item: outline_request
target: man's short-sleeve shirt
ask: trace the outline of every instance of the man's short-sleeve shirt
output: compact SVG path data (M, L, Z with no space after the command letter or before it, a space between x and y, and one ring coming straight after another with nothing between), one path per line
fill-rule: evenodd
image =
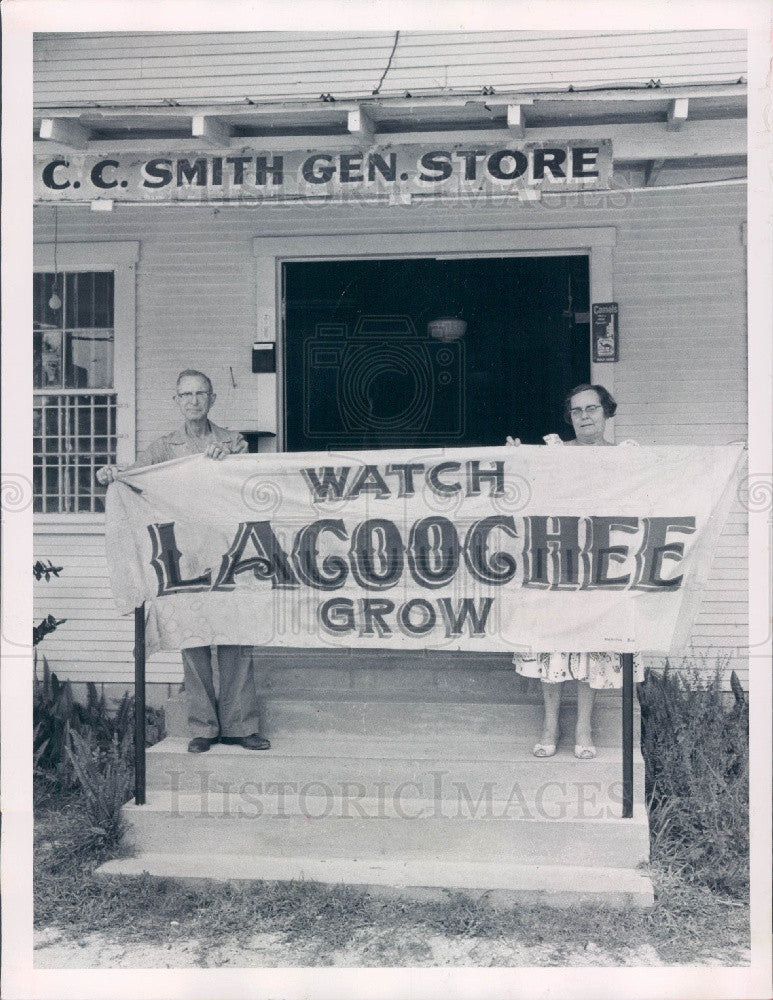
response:
M248 448L247 442L239 432L220 427L209 421L209 432L201 436L188 435L185 426L155 440L143 451L139 453L133 467L142 467L196 454L204 453L211 444L222 444L227 446L230 453L239 454L247 452Z

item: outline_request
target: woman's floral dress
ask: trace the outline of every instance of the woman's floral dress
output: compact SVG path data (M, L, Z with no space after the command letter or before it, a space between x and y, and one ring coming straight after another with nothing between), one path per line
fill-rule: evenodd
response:
M551 652L553 653L514 654L513 661L517 673L529 677L537 678L546 683L559 683L566 680L575 680L588 682L591 688L598 689L620 688L622 684L622 663L620 654L609 652ZM644 678L643 665L640 654L634 653L634 682L641 682ZM564 443L552 435L546 442L549 447ZM620 442L619 446L637 445L635 441L625 440Z

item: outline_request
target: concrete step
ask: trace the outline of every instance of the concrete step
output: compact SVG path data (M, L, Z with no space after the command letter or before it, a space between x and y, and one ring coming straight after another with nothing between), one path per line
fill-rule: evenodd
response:
M356 858L386 857L413 860L510 862L525 865L562 863L567 865L633 868L649 859L648 819L643 806L636 806L632 819L621 819L619 802L602 790L589 796L587 787L549 786L533 799L525 799L518 788L505 800L487 796L479 801L461 791L444 799L407 798L397 789L374 797L360 794L360 789L330 794L326 787L290 788L256 783L236 794L208 788L201 795L149 790L145 806L125 805L124 816L131 825L127 841L146 852L234 854L281 857Z
M293 697L269 697L262 701L261 732L270 738L280 733L304 733L383 736L411 739L428 739L439 733L470 739L485 735L493 735L526 745L533 744L540 734L542 717L540 705L524 703L505 704L481 701L439 701L404 699L324 698L306 693ZM621 704L619 699L599 698L594 711L594 740L597 746L618 746L621 736ZM184 695L168 702L166 717L167 735L184 736L187 732L187 711ZM568 702L561 709L561 729L565 741L573 738L576 707ZM635 739L638 743L638 712L635 712Z
M483 898L491 905L539 904L559 907L599 903L611 907L647 907L653 904L652 884L644 872L621 868L554 865L522 865L509 862L487 863L471 861L453 862L376 858L265 857L250 855L173 854L144 852L133 857L113 860L101 866L97 872L107 875L149 875L191 879L209 878L223 881L242 880L298 880L332 884L348 884L366 888L372 892L383 892L420 899L445 899L450 889L475 899Z
M622 767L621 747L600 747L596 758L589 761L575 759L571 746L561 746L554 758L538 759L532 755L530 743L488 735L465 740L436 736L417 741L351 736L280 733L275 735L269 751L251 752L235 746L214 745L205 756L187 753L187 737L169 737L147 751L147 787L190 794L207 787L228 787L236 795L253 783L286 782L299 788L316 784L332 793L343 788L362 789L362 795L377 795L380 788L389 793L400 786L407 797L442 797L464 787L475 800L488 786L495 798L506 799L516 785L525 796L534 797L544 787L558 783L573 788L585 787L590 795L603 788L609 796L620 794ZM634 756L635 790L643 791L644 765L638 747Z
M404 695L412 693L435 698L447 695L456 698L471 696L503 701L539 699L539 685L516 674L510 656L503 654L452 653L437 651L379 651L369 653L365 650L319 651L285 649L264 651L254 650L251 658L258 688L267 695L290 694L297 691L344 692L363 695L392 697L398 692Z

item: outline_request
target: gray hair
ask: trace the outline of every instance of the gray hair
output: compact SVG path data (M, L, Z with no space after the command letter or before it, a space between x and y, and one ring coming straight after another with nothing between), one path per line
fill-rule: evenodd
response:
M204 373L198 370L190 369L182 370L177 377L176 384L176 388L178 387L182 379L186 377L197 377L205 381L208 386L208 390L211 395L213 392L213 386L209 377Z

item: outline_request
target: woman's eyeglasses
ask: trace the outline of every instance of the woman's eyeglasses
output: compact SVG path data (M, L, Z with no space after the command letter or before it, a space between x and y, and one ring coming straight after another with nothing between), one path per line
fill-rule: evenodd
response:
M583 408L579 407L570 408L570 415L575 418L580 418L584 415L595 416L598 411L602 409L602 406L598 404L592 404Z

